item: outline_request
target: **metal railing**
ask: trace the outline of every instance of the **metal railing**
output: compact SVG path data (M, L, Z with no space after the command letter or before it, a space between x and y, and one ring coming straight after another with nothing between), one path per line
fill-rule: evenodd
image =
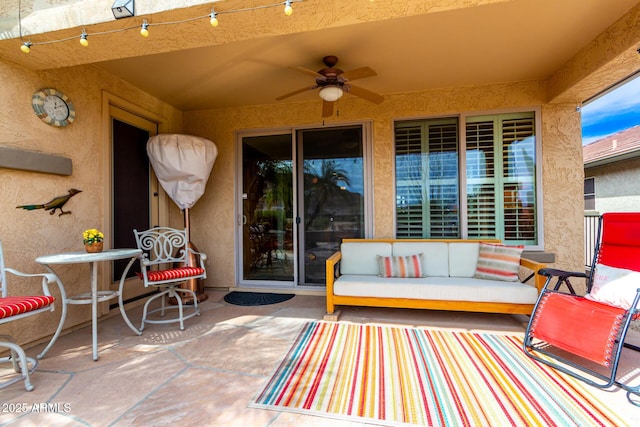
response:
M584 254L585 268L590 269L592 264L596 246L597 242L599 221L599 215L595 214L585 214L584 219Z

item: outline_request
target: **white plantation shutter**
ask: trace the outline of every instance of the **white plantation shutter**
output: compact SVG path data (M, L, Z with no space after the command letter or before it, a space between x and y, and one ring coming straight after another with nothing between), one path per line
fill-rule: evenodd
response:
M467 196L468 238L474 239L489 238L495 238L496 232L496 211L495 194L496 190L494 145L495 125L493 120L466 123L466 152Z
M425 222L423 216L423 199L422 188L423 166L422 139L422 125L409 126L397 128L395 133L396 145L396 232L397 238L423 237L423 226Z
M535 122L533 113L518 113L490 116L468 118L466 125L468 238L496 238L510 244L536 244L535 203L536 190L535 181Z
M429 233L428 238L459 238L458 193L458 127L457 120L440 123L433 123L428 125L428 172L429 210L428 214L429 220Z
M458 127L456 119L439 119L426 122L406 123L397 126L395 134L396 146L396 237L401 238L416 238L459 237L458 196Z
M535 212L535 196L536 192L535 179L535 124L533 114L529 116L518 116L511 118L507 118L502 121L502 146L503 180L502 185L504 222L503 227L503 240L513 243L522 244L531 244L536 241Z
M464 124L465 140L465 175L466 187L460 191L458 118L432 119L397 123L395 128L396 158L396 238L460 238L462 233L459 211L459 197L465 197L467 211L464 237L474 239L499 239L508 244L537 245L538 227L536 220L536 161L535 112L467 117Z

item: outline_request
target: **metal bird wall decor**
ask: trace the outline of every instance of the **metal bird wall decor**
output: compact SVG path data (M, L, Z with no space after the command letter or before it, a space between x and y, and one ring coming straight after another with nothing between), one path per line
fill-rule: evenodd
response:
M67 214L71 214L71 211L65 211L61 208L67 203L70 198L76 194L81 192L81 190L74 189L70 189L67 194L61 195L54 198L45 204L41 204L23 205L15 207L20 208L27 210L33 210L42 209L50 211L50 215L54 215L56 210L60 210L59 216Z

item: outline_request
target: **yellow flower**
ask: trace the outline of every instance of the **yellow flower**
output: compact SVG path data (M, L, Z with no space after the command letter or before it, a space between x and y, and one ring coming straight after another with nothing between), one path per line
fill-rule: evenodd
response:
M83 243L86 244L91 244L95 242L102 242L104 238L104 237L103 233L96 229L88 229L83 232Z

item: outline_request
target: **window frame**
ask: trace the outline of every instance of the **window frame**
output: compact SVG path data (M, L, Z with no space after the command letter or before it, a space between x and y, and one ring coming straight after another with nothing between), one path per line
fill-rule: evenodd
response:
M596 184L595 175L590 177L585 177L584 180L583 192L584 200L584 212L592 212L596 211ZM589 193L586 190L586 186L588 180L592 183L593 192ZM592 208L587 207L587 198L588 196L592 197L589 199L593 204Z
M460 112L448 115L431 115L416 117L398 118L394 119L392 131L393 143L392 155L394 207L393 222L393 234L395 238L397 231L397 221L396 198L397 193L396 170L396 138L395 131L399 123L408 122L416 122L430 120L457 118L459 127L458 132L459 139L458 143L459 149L459 216L460 239L468 239L468 218L466 158L467 139L466 134L466 127L468 119L480 116L495 116L518 113L533 113L535 138L534 146L536 159L535 166L535 195L536 211L535 215L537 244L525 245L525 250L539 251L544 249L543 197L544 191L542 177L542 143L541 110L539 106L530 107L524 107L489 110Z

